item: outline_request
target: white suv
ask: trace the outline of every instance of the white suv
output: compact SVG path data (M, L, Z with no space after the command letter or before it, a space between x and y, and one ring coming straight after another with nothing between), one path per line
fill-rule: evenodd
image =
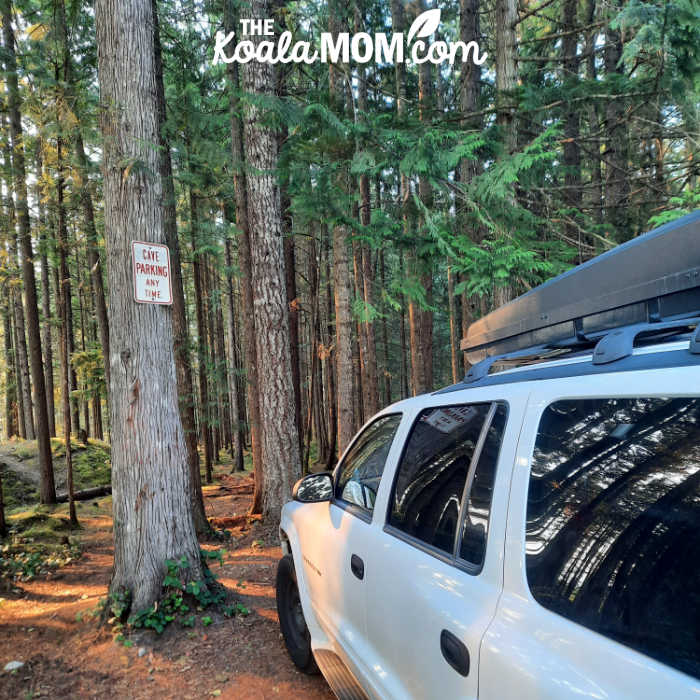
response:
M471 359L486 355L459 385L391 405L367 423L344 453L334 473L308 475L295 486L294 500L284 507L280 527L284 556L278 568L277 599L282 632L293 660L305 672L321 669L338 698L478 698L485 700L556 698L697 699L700 695L700 248L699 212L657 230L557 278L474 324L464 345ZM596 290L584 299L580 290Z

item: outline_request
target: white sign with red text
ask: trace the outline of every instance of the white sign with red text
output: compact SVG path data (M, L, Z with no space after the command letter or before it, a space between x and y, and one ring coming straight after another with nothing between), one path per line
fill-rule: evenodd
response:
M132 241L132 260L134 287L134 298L136 302L145 303L163 304L168 305L172 304L172 289L170 273L170 260L168 246L137 241Z

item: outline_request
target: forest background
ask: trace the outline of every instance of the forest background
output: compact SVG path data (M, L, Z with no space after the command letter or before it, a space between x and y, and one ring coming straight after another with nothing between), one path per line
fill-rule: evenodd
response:
M391 402L457 381L468 368L458 345L470 322L547 278L699 206L700 8L695 0L466 0L441 2L436 40L476 42L490 55L484 64L288 64L262 70L211 63L215 32L234 28L249 7L234 0L152 0L159 112L158 162L167 241L171 251L175 300L172 309L180 414L187 442L195 527L206 531L200 480L211 481L213 464L224 458L257 474L253 511L274 514L289 495L287 474L332 466L362 423ZM0 88L0 310L4 351L0 363L2 437L38 438L42 461L41 501L56 500L47 438L68 431L83 439L109 439L109 286L106 276L104 173L117 166L123 183L146 167L138 158L106 164L100 117L95 11L86 0L1 0L3 74ZM405 32L416 17L434 4L383 0L262 2L252 4L275 19L276 29L317 45L320 32ZM268 291L282 284L285 321L259 311ZM262 433L277 435L276 456ZM268 236L281 240L278 255Z

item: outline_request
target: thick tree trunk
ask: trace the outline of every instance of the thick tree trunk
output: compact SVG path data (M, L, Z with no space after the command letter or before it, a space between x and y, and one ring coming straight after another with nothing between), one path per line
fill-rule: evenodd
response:
M241 111L243 107L236 95L241 86L238 63L230 63L227 70L232 94L230 107L231 115L232 147L235 199L236 222L240 232L238 251L238 260L241 272L241 286L245 366L251 446L255 486L251 514L263 513L264 475L263 465L261 425L256 338L252 276L251 247L249 225L246 177L244 168L245 156L243 149L243 127ZM227 26L232 29L236 18L232 0L228 0L225 5Z
M154 50L156 77L159 143L160 147L159 169L163 189L162 210L165 238L170 252L172 293L173 297L172 311L173 343L178 391L178 403L186 448L189 473L190 505L196 531L200 534L209 534L211 530L206 514L203 500L195 412L195 400L189 345L189 332L184 293L180 248L177 225L176 199L173 179L170 147L163 133L163 126L167 117L164 87L161 44L156 0L152 0L152 9L154 21Z
M21 101L19 93L10 0L1 0L5 61L13 155L13 167L18 220L22 255L22 268L25 296L32 381L34 388L36 411L36 428L40 468L40 501L46 504L55 502L55 491L44 378L39 318L28 203L21 115Z
M132 609L139 611L149 607L159 598L167 559L187 558L187 576L194 581L204 579L192 515L187 450L178 407L171 310L158 305L134 303L132 296L131 261L131 239L166 244L162 206L163 192L160 174L158 109L154 44L154 19L151 0L97 0L95 7L104 146L105 227L110 295L109 307L111 378L110 390L115 557L111 593L130 592Z
M264 123L260 107L254 103L248 105L244 115L245 160L251 169L246 179L254 308L248 310L255 316L258 387L262 428L262 463L265 471L263 497L263 514L276 523L282 506L290 496L292 487L301 474L298 432L294 407L294 388L291 381L290 335L286 296L280 203L275 174L277 163L277 145L274 133ZM244 86L247 92L257 95L272 94L275 86L273 71L271 64L252 61L244 65ZM251 0L251 17L259 20L269 16L269 3L265 0ZM247 37L257 44L263 36Z

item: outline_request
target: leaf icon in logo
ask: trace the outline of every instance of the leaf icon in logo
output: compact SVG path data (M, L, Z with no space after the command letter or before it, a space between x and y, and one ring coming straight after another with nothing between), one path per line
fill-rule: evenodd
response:
M440 23L441 9L431 9L420 14L413 22L409 30L407 41L408 45L416 37L423 38L430 37L437 29Z

